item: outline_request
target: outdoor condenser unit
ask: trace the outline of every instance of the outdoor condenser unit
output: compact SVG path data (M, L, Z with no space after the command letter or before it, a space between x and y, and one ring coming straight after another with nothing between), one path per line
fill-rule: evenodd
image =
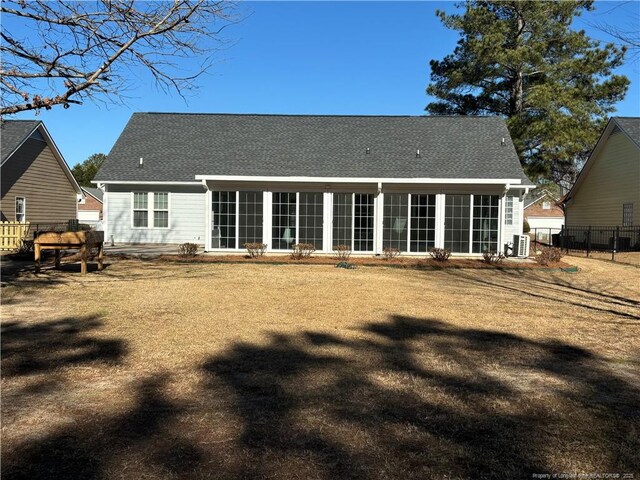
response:
M513 242L513 256L520 257L529 257L530 241L530 237L527 235L514 235Z

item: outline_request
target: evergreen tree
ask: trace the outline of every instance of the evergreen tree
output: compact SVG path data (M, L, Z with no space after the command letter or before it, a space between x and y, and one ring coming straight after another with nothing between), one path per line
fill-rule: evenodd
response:
M484 115L504 116L525 171L534 179L548 179L567 184L573 181L582 162L586 159L610 113L614 112L616 103L624 98L630 81L625 76L612 74L613 70L622 64L625 50L611 44L601 45L587 36L584 32L571 29L572 18L592 8L592 1L469 1L456 7L466 7L465 13L449 15L442 11L435 12L448 28L459 31L461 37L453 53L440 60L431 60L431 82L426 92L438 99L425 108L430 114Z
M74 177L80 186L85 187L94 187L97 186L91 183L92 181L106 158L106 155L102 153L91 154L84 162L75 165L71 170Z

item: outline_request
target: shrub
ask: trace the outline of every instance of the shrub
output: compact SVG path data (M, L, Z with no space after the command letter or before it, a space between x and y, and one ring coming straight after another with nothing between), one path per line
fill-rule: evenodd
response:
M304 243L293 244L292 249L291 258L298 260L305 258L309 258L314 251L316 250L314 244Z
M499 252L499 253L491 250L487 250L483 252L483 261L488 264L500 264L505 259L505 255L503 253Z
M342 262L338 262L336 265L337 268L354 269L356 268L356 265L348 262L346 261L340 261Z
M244 243L243 246L247 250L250 257L253 258L264 256L267 246L267 244L254 242L249 243Z
M545 247L535 258L536 262L542 265L548 265L551 263L556 263L560 261L562 257L562 253L559 248L549 247Z
M383 254L385 259L389 260L394 258L400 255L400 251L398 248L390 247L385 247L383 250Z
M187 242L180 245L179 246L179 255L183 257L194 257L196 254L198 249L198 245L193 243L192 243Z
M523 234L526 234L530 232L530 226L527 220L524 220L523 225Z
M447 249L439 248L432 248L429 252L429 253L434 260L440 262L444 262L448 260L451 254L451 251Z
M334 253L336 258L341 261L345 261L346 262L350 257L351 253L351 249L349 246L340 244L333 248Z

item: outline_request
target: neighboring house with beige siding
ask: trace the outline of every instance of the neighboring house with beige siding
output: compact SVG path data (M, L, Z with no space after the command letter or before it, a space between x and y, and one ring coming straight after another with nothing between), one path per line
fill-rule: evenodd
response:
M579 226L640 226L640 117L612 117L608 123L573 187L565 197L565 223L568 227Z
M1 185L0 213L2 221L18 221L39 224L63 223L76 218L78 199L82 194L81 190L64 159L44 125L41 121L5 120L0 127L1 161L0 167Z

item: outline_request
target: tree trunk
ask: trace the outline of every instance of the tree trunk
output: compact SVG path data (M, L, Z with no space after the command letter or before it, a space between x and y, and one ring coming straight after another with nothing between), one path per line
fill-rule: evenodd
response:
M524 101L523 66L519 64L516 69L512 83L510 107L511 111L509 116L513 116L522 113ZM515 44L517 49L520 45L520 37L524 29L525 23L523 18L518 11L516 37Z

